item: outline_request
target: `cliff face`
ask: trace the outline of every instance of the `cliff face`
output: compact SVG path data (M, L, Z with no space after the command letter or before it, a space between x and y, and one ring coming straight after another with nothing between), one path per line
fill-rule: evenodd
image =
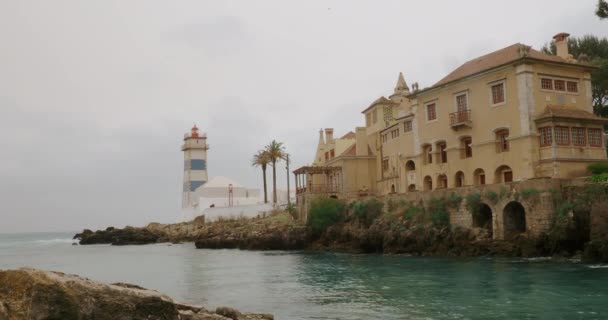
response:
M202 307L185 305L177 303L169 297L152 290L145 289L135 285L120 283L110 285L92 281L75 275L31 269L0 271L0 320L29 320L34 319L57 320L84 320L88 319L103 320L173 320L232 319L236 320L273 319L272 315L243 313L227 307L218 308L214 311L208 311Z

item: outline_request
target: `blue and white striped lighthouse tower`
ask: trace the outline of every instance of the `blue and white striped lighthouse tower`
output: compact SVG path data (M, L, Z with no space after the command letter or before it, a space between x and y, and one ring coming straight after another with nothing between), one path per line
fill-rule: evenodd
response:
M198 206L198 198L195 194L196 190L208 181L207 164L207 151L209 147L206 141L206 134L199 134L198 129L195 124L190 133L186 133L184 137L184 143L181 150L184 152L184 173L183 184L182 207L182 211L195 208Z

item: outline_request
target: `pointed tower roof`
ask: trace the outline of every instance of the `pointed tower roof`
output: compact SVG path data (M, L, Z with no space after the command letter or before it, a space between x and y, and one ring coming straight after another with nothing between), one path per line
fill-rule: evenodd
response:
M397 83L395 88L394 91L395 94L400 94L404 92L409 92L409 88L407 85L402 72L400 72L399 75Z

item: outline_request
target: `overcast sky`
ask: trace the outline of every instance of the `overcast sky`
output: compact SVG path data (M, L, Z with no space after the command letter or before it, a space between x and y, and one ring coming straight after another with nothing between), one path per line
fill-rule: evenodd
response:
M249 166L252 155L274 138L285 143L296 167L312 162L320 128L334 127L336 137L364 123L360 112L379 96L390 94L401 70L409 84L417 80L421 87L429 86L466 60L520 42L539 48L558 32L608 36L608 21L600 22L593 14L596 0L492 1L164 1L0 0L0 232L69 231L110 226L143 225L150 221L173 222L179 216L183 163L180 147L183 135L195 122L208 136L210 147L208 165L210 177L224 175L249 186L261 186L261 172ZM280 165L279 185L285 185L285 168Z

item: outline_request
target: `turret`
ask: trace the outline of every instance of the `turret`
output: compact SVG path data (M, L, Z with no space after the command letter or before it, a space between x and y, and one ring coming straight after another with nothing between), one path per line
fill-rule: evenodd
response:
M400 72L398 78L398 80L394 89L394 93L389 97L392 100L399 97L402 98L409 94L410 92L409 88L405 80L402 72Z
M184 134L184 143L181 148L184 153L184 171L183 186L182 209L187 209L196 207L198 203L198 199L195 195L195 191L202 186L208 181L207 164L207 150L210 148L206 141L207 137L206 134L199 134L199 129L195 124L189 133Z

